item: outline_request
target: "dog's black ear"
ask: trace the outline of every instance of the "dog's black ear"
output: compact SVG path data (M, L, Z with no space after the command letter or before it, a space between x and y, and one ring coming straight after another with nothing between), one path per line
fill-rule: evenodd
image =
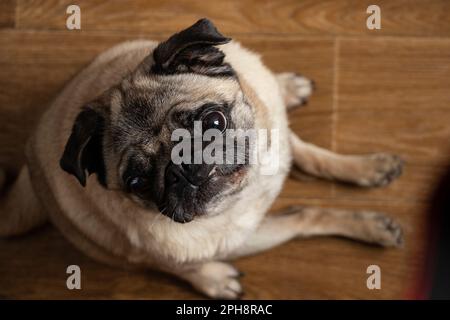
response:
M231 66L223 62L225 54L213 46L228 43L231 39L227 38L220 34L212 22L207 19L201 19L190 27L170 37L167 41L160 43L153 53L154 63L151 70L155 73L170 74L189 72L193 72L211 75L234 75Z
M72 132L66 144L64 152L60 161L61 168L67 172L74 175L83 187L86 185L86 169L88 174L97 173L99 182L105 185L105 172L102 151L102 139L104 127L104 117L97 111L89 107L85 107L78 115L73 125Z

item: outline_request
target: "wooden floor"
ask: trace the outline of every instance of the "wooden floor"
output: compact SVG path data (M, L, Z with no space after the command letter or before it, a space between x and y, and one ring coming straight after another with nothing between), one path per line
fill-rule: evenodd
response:
M65 29L66 9L72 0L2 0L0 6L0 164L12 169L19 167L23 160L22 147L35 121L61 87L99 52L125 39L146 38L161 39L205 16L213 20L223 33L262 53L265 62L275 71L296 71L316 80L317 90L307 107L293 112L290 116L292 127L303 139L342 153L366 153L385 151L401 154L407 162L403 177L386 188L367 190L312 179L305 181L289 179L273 210L292 204L299 204L380 210L394 216L405 227L406 241L404 248L386 250L336 238L296 240L261 255L240 260L235 263L246 275L242 280L246 293L245 298L268 299L349 299L407 298L424 258L424 225L429 196L449 157L450 113L450 0L376 0L381 9L382 30L366 29L367 8L373 1L358 0L320 1L205 1L201 0L173 1L129 1L78 0L81 10L82 31L69 31ZM147 299L202 298L183 283L166 275L152 272L133 272L114 269L92 261L74 248L50 225L24 237L0 241L0 298L115 298ZM66 290L66 267L71 264L81 265L82 273L82 291ZM368 290L366 286L366 268L373 264L380 265L382 273L382 290Z

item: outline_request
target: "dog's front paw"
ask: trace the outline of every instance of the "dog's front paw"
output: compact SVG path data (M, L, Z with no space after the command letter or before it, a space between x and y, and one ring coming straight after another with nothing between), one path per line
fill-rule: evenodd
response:
M365 230L364 229L365 234L364 238L369 242L375 243L387 247L398 247L402 245L404 241L402 229L400 225L391 218L382 213L376 212L358 212L359 218L364 220Z
M305 105L307 103L308 99L314 90L314 82L307 78L297 74L293 73L282 73L277 75L277 80L279 84L283 97L285 103L288 109L297 106Z
M362 186L371 187L379 187L384 186L390 183L395 179L401 175L404 162L401 158L395 155L382 153L371 155L363 158L365 168L363 169L364 175L359 179L358 184Z
M195 271L190 278L190 281L195 288L204 294L211 298L222 299L237 299L242 297L243 293L241 285L238 279L243 274L230 264L221 262L209 262L203 264L197 269Z

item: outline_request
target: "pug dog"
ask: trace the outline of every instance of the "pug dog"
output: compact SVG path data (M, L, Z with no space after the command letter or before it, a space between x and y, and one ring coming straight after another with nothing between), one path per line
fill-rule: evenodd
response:
M384 186L400 175L403 161L397 156L388 154L356 155L340 155L302 141L288 126L287 111L306 102L313 90L313 82L295 73L272 73L262 62L259 56L221 34L209 20L203 19L163 42L135 41L122 43L102 53L70 82L56 98L42 117L26 148L26 163L1 200L0 235L7 236L22 234L50 219L68 240L92 258L117 266L151 268L172 274L188 282L200 292L211 298L238 299L243 293L239 280L241 273L228 261L267 250L294 238L324 235L337 235L383 246L399 246L403 239L401 227L389 217L379 212L328 209L298 206L289 208L275 215L265 215L282 188L292 163L303 172L318 177L350 183L365 187ZM213 143L224 152L236 151L231 160L214 163L173 162L173 150L179 145L173 138L173 132L179 128L193 134L195 122L202 124L201 133L211 130L225 136L229 130L264 130L277 133L252 144L265 150L262 161L249 161L250 155L244 145L236 143L239 132L229 145L219 141L202 142L189 150L183 149L183 156L200 152ZM263 171L276 162L276 170Z

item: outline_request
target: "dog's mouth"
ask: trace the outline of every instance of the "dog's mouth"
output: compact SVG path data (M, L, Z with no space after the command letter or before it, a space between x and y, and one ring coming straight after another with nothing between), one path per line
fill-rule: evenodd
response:
M179 179L166 188L161 202L158 207L161 213L167 216L176 222L185 223L192 221L194 217L202 213L202 204L198 201L199 195L199 188L202 186L196 186L186 181L182 180L184 178L179 178Z
M246 171L246 165L239 165L229 172L224 172L215 166L205 174L204 179L193 179L178 170L166 170L165 183L165 187L158 203L158 207L161 213L172 219L174 221L180 223L186 223L191 221L198 216L202 216L207 214L206 206L215 199L220 199L221 193L226 189L232 188L241 181Z

